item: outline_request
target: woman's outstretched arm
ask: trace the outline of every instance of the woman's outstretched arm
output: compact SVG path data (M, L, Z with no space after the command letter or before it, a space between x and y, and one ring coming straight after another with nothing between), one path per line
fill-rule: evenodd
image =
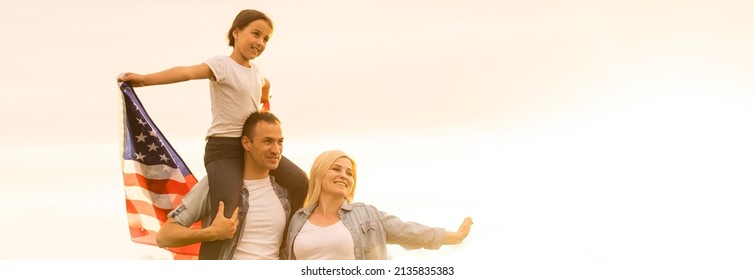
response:
M462 242L468 235L470 231L470 228L473 223L473 221L470 217L466 217L463 222L459 227L458 231L454 232L450 231L446 231L444 240L442 245L447 245L458 244Z

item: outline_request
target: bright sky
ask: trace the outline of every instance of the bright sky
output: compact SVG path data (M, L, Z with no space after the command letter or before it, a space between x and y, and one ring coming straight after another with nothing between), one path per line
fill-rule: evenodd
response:
M454 230L466 215L476 219L471 234L463 244L434 251L405 251L399 247L391 248L394 258L475 263L487 254L513 268L554 265L572 273L577 268L642 268L670 276L676 267L691 275L714 275L742 268L737 265L754 261L753 180L754 62L754 5L746 1L601 1L597 0L407 1L212 1L64 1L32 0L17 2L0 10L2 64L0 90L6 101L0 103L0 149L3 180L0 199L0 259L126 259L165 258L161 250L134 244L128 239L119 160L121 105L114 78L121 72L151 73L174 66L199 64L211 56L231 54L224 36L237 12L246 8L261 9L273 19L276 28L264 54L255 61L272 83L272 110L283 120L287 155L307 171L315 156L326 149L343 149L358 161L360 179L356 198L402 218ZM147 110L196 175L203 175L203 138L210 121L207 81L190 82L136 89Z

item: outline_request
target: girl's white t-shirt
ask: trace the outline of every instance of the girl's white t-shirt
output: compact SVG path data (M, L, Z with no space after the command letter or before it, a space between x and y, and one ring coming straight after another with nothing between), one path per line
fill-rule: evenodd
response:
M241 66L228 56L217 56L209 59L205 62L214 74L215 80L210 82L210 88L212 119L212 123L205 137L241 137L243 125L250 114L259 111L261 102L261 90L264 85L264 77L254 63L250 62L250 67Z

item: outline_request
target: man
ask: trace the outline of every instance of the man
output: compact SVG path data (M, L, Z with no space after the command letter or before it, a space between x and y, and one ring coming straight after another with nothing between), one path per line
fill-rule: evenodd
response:
M270 171L276 169L281 163L283 137L280 122L274 115L268 112L255 112L247 120L244 126L241 140L244 150L244 185L241 196L241 206L235 210L231 217L224 217L224 204L220 202L216 216L212 219L210 205L209 188L206 177L196 184L184 198L179 206L168 214L168 219L157 234L157 242L160 247L175 247L202 242L199 259L279 259L279 253L291 214L301 206L297 200L292 200L287 191L276 182ZM190 225L199 220L203 221L201 229L191 229ZM207 246L213 242L223 242L218 246ZM294 193L295 198L306 194ZM219 248L216 250L207 248Z

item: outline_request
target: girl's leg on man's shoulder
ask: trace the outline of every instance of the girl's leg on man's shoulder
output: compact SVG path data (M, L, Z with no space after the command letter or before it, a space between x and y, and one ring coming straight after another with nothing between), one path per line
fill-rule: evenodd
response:
M243 149L240 142L240 138L210 138L205 149L205 164L209 185L211 216L212 221L216 216L218 211L219 202L223 200L224 206L224 216L229 219L237 207L241 207L241 191L243 184ZM203 243L200 250L200 259L217 259L220 253L220 249L224 246L226 242L231 242L232 239ZM241 214L239 210L239 218L241 218Z
M276 182L287 189L289 193L291 203L292 211L295 211L302 207L305 198L307 193L308 185L308 178L306 173L294 163L284 156L283 155L277 169L271 171L271 175L275 177Z

